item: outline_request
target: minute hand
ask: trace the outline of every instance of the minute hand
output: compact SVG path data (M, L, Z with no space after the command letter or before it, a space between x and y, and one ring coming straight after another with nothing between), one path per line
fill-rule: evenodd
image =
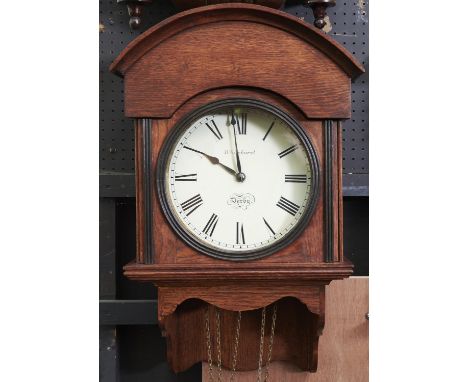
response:
M237 141L237 136L235 127L236 121L234 115L234 113L232 116L231 123L233 127L234 133L235 145L236 155L238 174L242 173L241 165L240 161L238 148Z
M184 148L200 154L204 156L213 164L218 164L222 167L227 171L233 175L237 175L236 171L225 165L219 161L219 159L213 156L207 154L198 150L191 148L187 146L184 146Z

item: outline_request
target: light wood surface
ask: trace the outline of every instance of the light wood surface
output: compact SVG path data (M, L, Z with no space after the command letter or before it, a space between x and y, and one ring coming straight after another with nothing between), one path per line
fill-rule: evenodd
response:
M333 281L326 290L326 321L324 331L319 342L319 352L318 369L316 373L303 372L291 364L280 362L274 362L270 367L270 382L368 382L368 320L364 317L368 311L368 277L352 277L348 279ZM236 373L234 382L257 382L257 371ZM208 365L203 363L203 382L209 382L208 373ZM229 381L230 371L223 371L222 381Z

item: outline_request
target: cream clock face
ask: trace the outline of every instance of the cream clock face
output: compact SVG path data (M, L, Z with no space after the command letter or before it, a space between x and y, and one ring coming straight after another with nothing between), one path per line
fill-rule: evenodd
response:
M160 196L166 215L174 228L191 245L202 252L217 257L239 260L257 258L273 253L292 240L305 227L314 207L318 186L318 168L315 152L309 140L295 121L274 107L256 101L232 100L209 105L187 117L173 131L162 151L158 176Z

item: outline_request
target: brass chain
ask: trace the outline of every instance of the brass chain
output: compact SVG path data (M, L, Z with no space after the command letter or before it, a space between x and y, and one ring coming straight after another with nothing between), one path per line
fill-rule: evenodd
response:
M212 382L213 380L213 374L211 344L210 326L209 311L209 306L208 306L205 311L205 327L206 335L207 351L208 355L209 371L209 381Z
M272 355L274 341L277 312L277 304L274 304L273 308L271 328L270 334L267 359L264 370L265 370L265 377L263 382L267 382L269 377L269 367ZM242 314L239 310L237 317L234 341L232 364L232 369L230 377L230 382L233 382L237 364L238 351L240 336L240 330ZM257 382L262 382L262 368L264 344L266 313L266 307L262 308L260 335L259 357ZM213 370L212 353L210 327L209 308L205 309L205 325L207 346L209 370L209 381L213 382ZM221 382L222 363L221 362L221 342L220 319L220 310L215 306L216 328L216 342L217 352L218 382Z
M271 328L269 345L268 354L267 360L265 368L265 377L264 382L268 382L269 374L269 367L271 359L273 347L275 331L276 320L277 314L277 304L275 303L273 307L272 321Z
M236 369L237 359L239 341L240 333L241 319L242 315L241 311L238 311L236 324L236 328L234 342L233 356L232 363L232 369L230 377L230 382L233 382L235 374Z
M263 307L262 312L260 335L259 357L258 365L258 369L257 382L261 382L262 372L263 351L264 337L265 321L266 307Z
M218 382L221 382L221 343L220 322L220 313L219 309L215 306L216 320L216 333L217 339L216 337L217 345L217 351L218 371Z

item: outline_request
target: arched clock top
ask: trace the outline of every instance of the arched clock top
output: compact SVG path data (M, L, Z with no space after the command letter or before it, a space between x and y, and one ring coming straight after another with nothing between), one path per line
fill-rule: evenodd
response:
M256 5L238 4L222 4L197 8L177 14L154 26L137 38L126 47L110 67L113 72L125 78L125 110L128 117L170 118L178 108L192 98L213 89L238 87L263 89L279 95L291 102L309 118L349 118L351 105L350 94L351 80L365 71L351 54L324 33L297 18L280 11Z

